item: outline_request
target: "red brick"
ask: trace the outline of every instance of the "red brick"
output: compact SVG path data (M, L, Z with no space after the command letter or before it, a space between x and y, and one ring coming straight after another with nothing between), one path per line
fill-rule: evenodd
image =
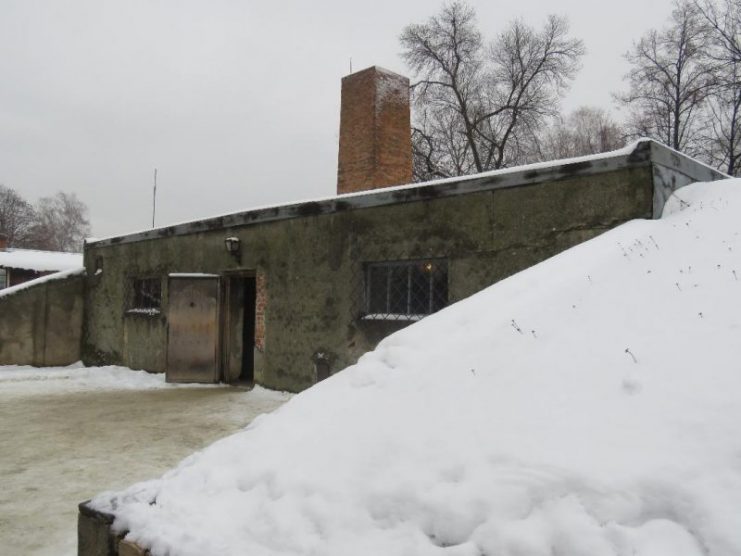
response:
M405 77L374 66L342 78L341 118L338 163L338 179L337 190L340 194L408 183L412 182L412 160L409 91L409 80Z
M265 312L267 305L267 281L265 271L258 271L256 275L256 307L255 330L255 348L264 353L265 347Z

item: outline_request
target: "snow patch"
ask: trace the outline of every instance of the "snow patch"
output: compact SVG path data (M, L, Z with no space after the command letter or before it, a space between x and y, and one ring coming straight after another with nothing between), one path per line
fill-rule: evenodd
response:
M218 278L219 276L218 274L202 273L170 273L168 276L172 278Z
M164 373L151 373L141 370L132 370L125 367L116 366L94 367L84 367L81 362L65 367L0 366L0 386L20 385L25 386L42 381L63 381L67 390L81 391L86 390L147 390L169 388L217 387L222 385L184 384L166 383Z
M124 313L129 314L134 314L150 316L157 316L161 314L160 310L156 308L133 308L128 310Z

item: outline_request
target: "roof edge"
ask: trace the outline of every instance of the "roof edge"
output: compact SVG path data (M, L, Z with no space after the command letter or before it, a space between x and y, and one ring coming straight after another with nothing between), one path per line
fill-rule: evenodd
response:
M633 167L648 166L657 158L673 166L691 167L700 164L719 179L727 176L687 156L651 139L640 139L623 148L605 153L506 168L472 175L389 187L285 204L264 206L244 211L189 221L132 233L87 241L85 247L101 247L197 233L296 218L331 214L352 210L403 203L415 202L464 194L533 185L544 182L598 174Z

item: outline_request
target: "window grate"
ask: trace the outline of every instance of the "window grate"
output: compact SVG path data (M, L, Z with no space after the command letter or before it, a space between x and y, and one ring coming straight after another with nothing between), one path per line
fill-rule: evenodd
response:
M145 278L143 279L132 279L130 287L128 308L128 312L159 313L161 306L162 290L160 278Z
M448 301L448 276L447 261L438 259L369 263L365 265L363 298L360 302L360 317L364 320L388 320L411 321L418 320L445 307Z

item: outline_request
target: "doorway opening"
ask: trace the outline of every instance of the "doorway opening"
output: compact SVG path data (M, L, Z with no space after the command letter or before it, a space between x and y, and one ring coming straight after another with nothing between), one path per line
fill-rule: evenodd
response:
M254 382L255 363L256 299L256 279L254 274L243 274L224 275L225 294L222 299L225 307L224 316L222 320L222 381L230 383L250 384Z

